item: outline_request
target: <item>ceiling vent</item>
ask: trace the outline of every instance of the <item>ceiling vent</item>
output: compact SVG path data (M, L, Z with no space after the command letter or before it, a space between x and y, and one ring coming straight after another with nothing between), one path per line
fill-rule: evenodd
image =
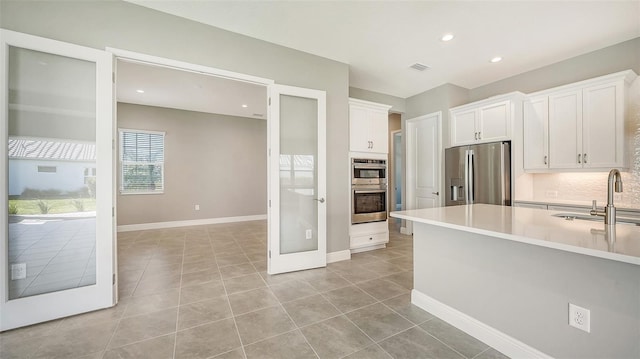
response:
M429 69L430 67L424 64L418 63L416 63L408 67L419 71L423 71Z

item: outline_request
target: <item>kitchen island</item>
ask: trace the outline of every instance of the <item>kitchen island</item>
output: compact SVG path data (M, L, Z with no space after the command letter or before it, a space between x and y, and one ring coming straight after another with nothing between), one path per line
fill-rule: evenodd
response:
M412 294L413 303L512 357L603 358L640 358L640 226L620 223L610 229L601 222L554 217L555 211L476 204L470 205L392 212L390 216L414 221L414 288ZM590 310L590 333L568 326L568 310L569 302Z

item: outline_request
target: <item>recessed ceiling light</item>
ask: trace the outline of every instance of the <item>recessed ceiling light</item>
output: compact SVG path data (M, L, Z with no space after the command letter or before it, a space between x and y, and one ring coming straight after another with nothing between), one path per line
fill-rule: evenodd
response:
M502 57L497 56L497 57L492 58L490 61L490 62L495 63L502 61Z
M247 108L249 106L245 104L242 105L243 108Z
M450 33L446 34L444 34L441 39L441 41L446 42L452 40L454 37L454 35Z
M43 61L38 61L38 64L42 66L47 66L48 64L47 62Z
M139 90L136 90L136 92L141 94L145 92L145 91L141 89L137 89Z

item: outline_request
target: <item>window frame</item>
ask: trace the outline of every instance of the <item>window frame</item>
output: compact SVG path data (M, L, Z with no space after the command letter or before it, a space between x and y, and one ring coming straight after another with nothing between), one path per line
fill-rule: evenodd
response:
M119 187L119 191L120 195L145 195L164 194L165 190L165 167L166 143L165 139L166 135L166 131L159 131L124 128L118 128L118 139L119 143L118 145L119 177L120 182ZM123 166L125 161L123 160L124 150L123 145L124 147L123 134L126 133L136 133L156 135L162 135L162 149L163 153L162 160L161 172L162 190L152 190L154 191L144 190L139 191L133 190L128 190L124 188L124 175Z

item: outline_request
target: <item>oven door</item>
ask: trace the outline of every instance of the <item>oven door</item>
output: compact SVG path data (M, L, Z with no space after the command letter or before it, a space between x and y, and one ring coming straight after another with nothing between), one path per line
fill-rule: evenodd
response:
M387 204L387 192L386 188L372 189L359 189L355 186L352 191L352 224L365 223L369 222L382 221L387 220L386 202Z
M352 170L352 185L381 185L386 184L386 167L378 165L354 164Z

